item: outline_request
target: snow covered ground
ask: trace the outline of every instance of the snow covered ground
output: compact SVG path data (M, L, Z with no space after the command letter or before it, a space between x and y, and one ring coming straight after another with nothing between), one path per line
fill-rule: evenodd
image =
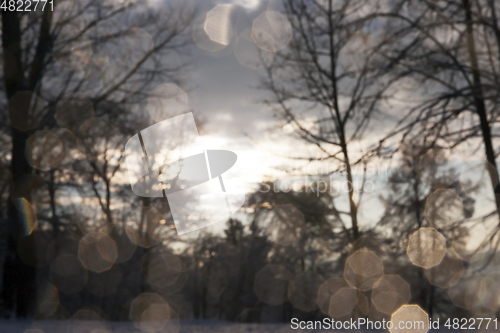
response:
M131 323L76 322L66 321L37 321L33 322L25 321L0 321L0 333L85 333L122 333L143 332ZM308 330L292 330L289 324L252 324L200 321L189 321L178 323L172 326L168 326L159 331L167 333L264 333L315 332ZM355 333L360 331L349 330L350 333Z
M0 321L0 333L142 333L143 331L136 327L130 322L89 322L63 320L59 321ZM292 330L289 324L256 324L234 323L215 321L204 321L190 320L164 326L156 332L171 333L284 333L317 332L358 333L366 333L369 331L361 330ZM475 331L471 330L467 332L478 332L483 333L496 332L495 329ZM460 332L443 329L438 331L432 330L428 332L434 333L443 332ZM146 331L153 332L152 330L144 330Z

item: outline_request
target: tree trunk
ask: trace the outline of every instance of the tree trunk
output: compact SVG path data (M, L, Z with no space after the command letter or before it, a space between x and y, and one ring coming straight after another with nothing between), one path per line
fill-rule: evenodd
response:
M59 231L59 219L57 215L55 196L56 196L55 177L55 170L51 170L50 173L50 181L48 184L49 197L52 216L53 235L55 239L58 235Z
M32 168L25 155L26 143L33 131L23 131L11 126L12 138L12 145L11 168L14 184L11 190L11 197L8 204L8 246L4 272L4 283L2 294L5 304L8 310L16 309L17 317L27 317L30 313L30 307L35 303L34 299L36 279L36 271L34 267L24 264L17 251L19 237L23 235L23 222L19 212L14 203L12 196L19 182L23 177L32 174ZM43 64L50 45L50 27L52 15L52 11L46 11L43 15L38 42L29 77L25 77L22 61L20 20L17 12L4 10L2 14L2 38L4 79L7 100L9 100L17 93L24 90L34 91L39 84L43 71ZM31 201L31 192L22 193L26 200ZM16 112L27 112L24 119L28 119L28 109ZM34 246L30 247L34 252Z
M357 220L357 206L354 199L354 186L352 174L352 168L351 168L347 150L347 145L344 143L343 148L344 158L347 176L347 180L349 188L349 193L348 191L350 208L350 213L352 224L352 232L353 242L357 241L360 237L358 225Z
M497 212L500 217L500 187L498 183L498 174L491 134L491 130L487 115L486 110L480 72L476 52L475 42L473 32L473 25L472 20L471 5L469 0L463 0L465 11L467 31L467 44L470 60L473 77L473 92L476 111L480 119L480 123L485 151L487 161L492 165L494 169L490 171L490 177L494 191Z
M7 256L4 268L4 282L2 296L6 309L12 311L16 308L16 314L19 318L28 316L31 304L33 304L35 287L35 271L34 267L24 264L17 251L18 241L23 229L23 222L15 205L12 196L17 184L23 177L32 173L32 168L26 158L25 153L26 141L31 134L12 127L12 145L11 170L14 182L8 206L8 216L7 220L8 226ZM5 78L6 96L9 101L17 92L28 88L23 86L25 80L21 60L21 51L20 46L21 38L20 21L17 12L2 11L2 31L3 67ZM26 199L30 200L30 193L25 193Z
M350 213L352 228L352 243L358 240L360 236L357 220L357 207L354 198L354 186L353 182L352 171L348 154L345 127L345 123L343 122L338 101L337 77L336 74L336 63L337 55L335 49L334 31L335 31L333 20L333 0L329 0L328 5L329 19L329 31L330 63L331 73L332 93L335 115L332 114L332 120L336 126L345 164L349 189L348 193L349 197Z

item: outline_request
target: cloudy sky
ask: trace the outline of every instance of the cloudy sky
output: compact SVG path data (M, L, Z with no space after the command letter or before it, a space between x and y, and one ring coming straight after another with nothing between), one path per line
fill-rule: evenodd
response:
M231 4L230 31L222 29L222 36L228 38L227 46L216 45L214 49L212 44L204 42L193 45L191 52L193 67L187 76L186 86L182 87L188 93L190 107L198 118L203 119L203 126L200 131L206 149L228 149L237 153L239 159L229 174L238 182L238 186L242 192L248 192L260 182L270 179L285 179L286 174L277 170L279 168L291 169L298 165L286 156L302 155L319 156L314 147L292 137L281 119L274 114L270 108L262 103L267 93L259 89L259 77L265 73L261 70L242 65L242 59L237 56L239 42L244 42L245 32L252 28L253 21L266 10L280 10L278 1L240 0L228 1L194 1L199 18L195 24L203 24L206 14L218 6ZM376 174L370 175L374 190L364 196L360 209L360 223L362 227L373 225L381 216L383 209L379 196L386 194L386 181L391 170L398 167L397 161L375 161ZM387 107L387 116L374 120L371 132L351 150L361 151L381 137L385 128L389 127L407 105L396 103ZM485 213L494 207L490 188L486 187L477 197L476 217ZM471 158L470 151L472 147L468 146L453 153L450 157L451 163L458 166L464 162L464 156L468 156L466 163L473 164L481 160L481 151L477 152L478 157ZM414 100L418 100L419 94L410 81L405 85L403 81L393 93L400 100L410 96ZM348 202L346 194L338 201L339 205L347 209ZM362 178L361 169L354 169L355 176L358 180ZM343 176L339 175L336 179L341 181Z

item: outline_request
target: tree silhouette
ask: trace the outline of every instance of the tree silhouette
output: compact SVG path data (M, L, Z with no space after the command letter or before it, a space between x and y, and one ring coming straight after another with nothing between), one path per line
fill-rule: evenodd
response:
M165 80L177 82L182 77L178 74L188 63L177 54L190 42L183 36L193 16L193 9L175 2L164 3L161 10L148 8L147 4L134 1L102 1L92 0L80 1L66 0L57 2L53 11L19 12L2 10L2 33L3 77L5 93L4 105L8 104L8 112L2 113L2 117L8 120L11 136L10 167L14 183L8 205L8 254L3 274L6 282L2 287L5 303L11 310L16 305L17 316L27 316L31 310L35 277L33 268L23 263L17 252L18 238L22 236L20 210L14 205L16 190L27 176L36 173L48 178L51 185L51 198L56 196L58 178L62 173L53 171L45 172L34 170L26 155L28 138L39 131L63 127L70 131L78 140L82 139L81 125L106 113L112 122L120 119L119 127L122 132L141 124L131 111L146 98L153 87ZM106 170L106 161L94 161L89 161L105 185L106 199L101 208L110 220L110 178L117 172L116 160L111 170ZM80 105L64 103L64 99L76 95L88 102L89 110L82 109ZM21 194L24 199L31 203L31 195L29 189ZM104 133L93 133L95 139ZM88 152L92 148L84 145Z
M364 160L350 148L353 143L361 141L370 125L370 121L379 111L378 104L388 83L383 83L377 64L382 61L376 51L384 46L388 41L373 28L375 15L365 15L364 6L369 6L371 14L380 10L375 6L354 0L340 2L330 1L284 1L285 15L290 23L292 34L288 46L275 54L273 60L266 68L266 75L262 80L262 87L271 93L272 97L265 101L282 117L283 121L294 128L294 134L315 148L315 157L301 155L295 158L305 161L319 161L336 165L335 171L345 172L345 181L348 185L347 197L349 204L349 217L351 226L350 237L351 241L357 240L360 236L357 207L359 203L355 197L353 167Z

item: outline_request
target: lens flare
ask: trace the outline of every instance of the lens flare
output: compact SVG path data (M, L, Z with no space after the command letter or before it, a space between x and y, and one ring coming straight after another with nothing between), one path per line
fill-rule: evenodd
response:
M349 288L349 284L345 280L343 277L339 277L335 276L337 277L332 277L323 283L319 288L318 292L317 303L323 313L329 314L330 301L331 297L337 293L340 290L344 288Z
M27 199L23 198L16 198L15 201L16 207L18 208L20 217L22 222L22 234L26 236L26 235L30 235L33 231L37 222L36 217L36 213L35 209Z
M413 264L427 269L439 264L443 258L446 252L446 238L433 228L421 228L408 237L407 255Z
M256 274L254 286L254 290L257 296L261 301L271 305L278 305L284 303L287 299L287 291L289 288L289 284L293 277L293 274L287 270L284 266L278 265L267 265Z
M393 324L393 328L388 330L392 333L405 333L409 332L422 333L426 333L429 329L429 317L427 313L417 305L404 305L391 315L391 320ZM422 323L421 327L403 328L399 327L405 327L407 322L418 323Z

